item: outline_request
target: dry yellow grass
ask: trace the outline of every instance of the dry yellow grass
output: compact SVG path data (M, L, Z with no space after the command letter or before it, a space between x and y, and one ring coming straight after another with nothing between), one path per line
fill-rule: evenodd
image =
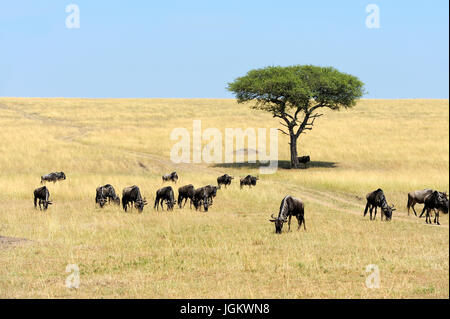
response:
M225 128L278 127L277 121L267 114L251 110L230 100L196 99L30 99L0 98L0 235L30 239L25 243L0 248L0 297L75 298L89 297L148 298L449 298L449 224L447 215L441 216L441 227L425 225L424 220L406 214L406 192L427 187L449 190L449 100L363 100L352 110L328 113L317 121L315 129L300 139L300 154L309 154L314 162L308 170L279 169L274 175L262 175L255 189L240 190L236 179L228 189L221 189L209 213L177 209L173 212L155 212L152 207L155 191L162 185L160 175L176 169L181 177L177 186L192 183L197 186L215 182L217 176L227 173L237 176L259 173L253 165L230 166L195 164L176 165L170 162L170 131L177 126L192 131L192 119L201 119L203 128L218 127L223 133ZM106 183L112 183L120 194L124 186L137 184L150 203L141 214L126 214L117 207L96 208L94 204L95 187ZM273 225L267 221L270 213L277 213L280 201L287 193L305 200L307 231L294 231L275 236ZM379 187L384 190L389 202L398 207L391 222L371 221L362 217L365 194ZM34 210L32 203L32 191L39 186L40 176L48 172L61 170L67 174L68 180L48 186L54 203L46 213ZM381 277L381 289L368 289L365 285L367 264L378 264ZM67 264L79 264L81 284L78 289L67 289L65 285ZM279 153L281 161L289 158L287 140L280 134Z

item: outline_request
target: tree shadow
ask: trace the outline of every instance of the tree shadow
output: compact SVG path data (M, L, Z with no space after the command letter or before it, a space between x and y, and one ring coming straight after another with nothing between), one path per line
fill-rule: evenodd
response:
M257 169L261 167L267 166L270 164L257 162L256 163L240 162L238 163L218 163L213 165L213 167L228 168L240 168ZM317 161L311 161L305 166L301 163L299 169L320 168L337 168L339 164L335 162ZM291 169L290 161L284 160L278 162L278 169Z

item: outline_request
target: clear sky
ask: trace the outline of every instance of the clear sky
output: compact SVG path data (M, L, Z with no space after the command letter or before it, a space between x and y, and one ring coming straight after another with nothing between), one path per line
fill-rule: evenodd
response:
M272 65L310 64L335 67L341 71L358 76L366 84L367 98L449 98L449 0L416 1L412 0L318 0L314 1L256 0L125 1L113 0L36 0L0 1L0 96L47 97L201 97L221 98L233 97L225 88L227 83L251 69ZM78 5L80 12L80 29L66 28L66 6L72 3ZM380 28L366 28L367 4L378 4Z

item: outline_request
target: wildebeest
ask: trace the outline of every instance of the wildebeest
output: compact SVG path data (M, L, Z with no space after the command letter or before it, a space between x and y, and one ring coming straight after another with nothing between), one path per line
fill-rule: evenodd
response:
M106 204L107 200L109 202L113 201L115 204L120 205L120 200L119 196L116 195L115 190L113 186L109 184L107 184L99 187L96 189L96 193L95 202L101 206L102 207Z
M122 198L122 205L125 212L126 212L129 204L132 208L133 203L135 207L140 212L142 212L144 208L145 205L147 205L147 202L145 198L142 198L139 187L135 185L131 186L123 189Z
M213 198L216 197L217 193L217 190L220 189L216 186L210 185L206 185L208 186L204 186L204 187L208 201L208 204L209 206L213 204Z
M48 175L41 176L41 184L45 182L51 182L55 183L60 180L65 180L66 178L66 176L64 172L54 172L47 174Z
M162 176L163 183L164 182L171 181L176 183L178 179L178 176L176 172L175 171L169 174L165 175Z
M225 185L225 187L226 187L231 184L231 181L235 178L227 174L226 174L217 178L217 182L220 189L221 185Z
M240 188L242 189L244 185L250 186L248 187L251 188L251 186L256 186L256 183L258 179L259 181L259 177L251 176L252 175L248 175L245 177L240 179Z
M171 186L168 186L157 190L156 194L155 205L154 203L154 208L159 209L159 205L160 203L162 210L163 208L163 202L165 201L167 206L167 210L173 210L173 208L176 202L175 203L174 196L174 192Z
M309 156L304 156L298 157L298 162L304 165L306 169L307 166L307 163L311 162L310 161L310 156L308 155Z
M374 207L375 209L375 214L373 218L374 221L376 218L377 211L377 207L381 207L381 220L383 220L383 214L386 218L386 220L391 220L392 218L392 212L396 210L394 207L394 205L390 206L388 205L384 194L382 190L381 189L377 189L376 191L370 193L366 195L367 203L364 211L364 215L365 217L370 207L370 220L372 220L372 212Z
M286 195L281 202L279 213L278 217L274 217L272 213L271 217L272 219L270 221L275 223L275 227L276 233L281 234L284 223L288 221L288 232L290 229L291 217L294 216L298 219L298 231L303 223L305 231L306 227L304 215L304 205L302 201L289 195Z
M414 213L416 217L418 215L417 214L414 208L415 204L424 204L425 198L433 193L433 189L425 189L423 190L414 191L409 193L408 194L408 200L407 205L408 215L410 215L410 209L411 207Z
M207 212L208 210L209 204L208 193L205 187L200 187L202 188L195 189L194 194L193 203L196 210L200 209L201 211L201 207L203 204L204 211Z
M195 190L193 185L191 184L180 187L178 190L178 201L177 201L180 208L185 205L188 199L190 200L190 207L192 207L193 199ZM182 205L183 200L185 200L184 205Z
M53 202L49 201L50 194L46 186L43 186L34 190L34 206L36 210L37 208L37 201L39 198L39 209L42 210L41 204L42 205L45 211L46 209L47 211L48 205L52 205L52 203Z
M448 199L445 193L442 193L434 190L431 194L425 197L424 204L425 204L422 212L420 216L421 218L426 210L426 223L431 224L431 218L430 211L433 209L435 212L435 216L434 223L440 226L439 219L439 211L443 212L444 214L448 214L449 208L449 204Z

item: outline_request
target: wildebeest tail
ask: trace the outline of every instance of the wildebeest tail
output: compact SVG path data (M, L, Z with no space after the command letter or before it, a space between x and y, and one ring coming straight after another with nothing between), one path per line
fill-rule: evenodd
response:
M362 216L366 216L367 213L369 208L369 202L367 202L364 212L364 215Z

